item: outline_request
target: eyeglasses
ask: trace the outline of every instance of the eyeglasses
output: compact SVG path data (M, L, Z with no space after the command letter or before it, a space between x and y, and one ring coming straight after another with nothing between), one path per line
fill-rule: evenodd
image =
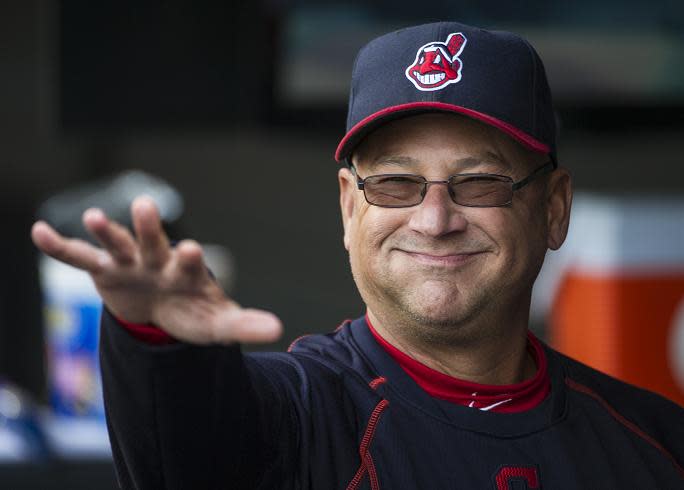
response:
M515 183L511 177L496 174L482 173L467 173L452 175L446 180L429 181L422 176L410 174L385 174L369 176L363 179L356 174L358 189L363 190L366 201L370 204L381 207L392 208L412 207L422 203L429 185L440 184L447 185L448 192L453 202L460 205L470 207L499 207L511 205L514 191L522 188L537 178L554 170L554 163L550 161L535 169L530 175Z

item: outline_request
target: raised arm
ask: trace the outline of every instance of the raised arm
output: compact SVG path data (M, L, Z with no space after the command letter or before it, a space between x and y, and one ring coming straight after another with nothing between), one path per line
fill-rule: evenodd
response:
M126 228L110 220L98 209L89 209L83 216L84 225L103 247L97 248L84 241L63 237L44 222L37 222L32 229L33 241L43 252L61 261L89 272L108 310L121 319L133 323L157 325L176 339L195 344L227 344L235 342L271 342L278 338L282 329L280 320L271 313L260 310L242 308L224 294L221 288L209 275L203 259L200 244L191 240L184 240L172 249L162 228L156 206L149 198L139 197L132 203L131 210L136 237L132 236Z
M101 362L107 421L120 486L125 489L229 488L240 489L255 488L271 473L284 466L278 463L291 455L289 440L281 431L296 433L291 426L289 401L277 392L258 369L248 369L240 352L239 342L270 342L280 335L281 323L272 313L242 308L226 296L207 271L200 246L195 241L184 241L172 248L163 231L155 205L149 198L137 198L131 208L136 237L122 226L108 219L101 210L91 209L84 214L84 225L100 244L101 249L83 241L63 237L44 222L34 224L32 235L35 244L48 255L86 271L91 275L106 307L101 333ZM158 326L178 341L170 345L158 346L136 340L119 321Z

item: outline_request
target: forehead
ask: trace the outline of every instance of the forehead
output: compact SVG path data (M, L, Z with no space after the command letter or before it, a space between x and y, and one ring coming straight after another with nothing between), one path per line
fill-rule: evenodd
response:
M355 152L353 160L357 166L369 169L390 161L411 167L406 163L419 162L420 167L434 167L449 166L449 170L460 170L459 165L483 163L505 171L521 172L545 158L543 154L533 154L501 131L465 116L450 114L431 113L411 116L393 121L382 126L367 136Z

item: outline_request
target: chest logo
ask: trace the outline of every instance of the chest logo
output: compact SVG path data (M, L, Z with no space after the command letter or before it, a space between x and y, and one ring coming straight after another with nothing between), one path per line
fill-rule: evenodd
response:
M461 78L462 62L459 58L466 44L467 40L464 33L450 33L445 42L430 42L418 49L415 60L405 71L406 76L419 91L433 91L442 89L450 84L459 82Z
M501 466L494 477L494 482L496 490L512 490L512 488L520 488L520 484L525 490L531 490L542 489L537 466Z

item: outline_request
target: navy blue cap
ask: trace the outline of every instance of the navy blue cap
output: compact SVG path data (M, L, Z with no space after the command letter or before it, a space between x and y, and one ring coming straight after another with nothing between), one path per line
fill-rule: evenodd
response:
M337 161L346 161L364 137L382 124L405 116L429 112L457 113L471 117L501 130L532 151L549 154L556 163L556 130L551 95L542 61L532 46L519 35L502 31L489 31L455 22L439 22L404 29L376 38L359 51L354 65L349 102L346 134L340 142L335 155Z

